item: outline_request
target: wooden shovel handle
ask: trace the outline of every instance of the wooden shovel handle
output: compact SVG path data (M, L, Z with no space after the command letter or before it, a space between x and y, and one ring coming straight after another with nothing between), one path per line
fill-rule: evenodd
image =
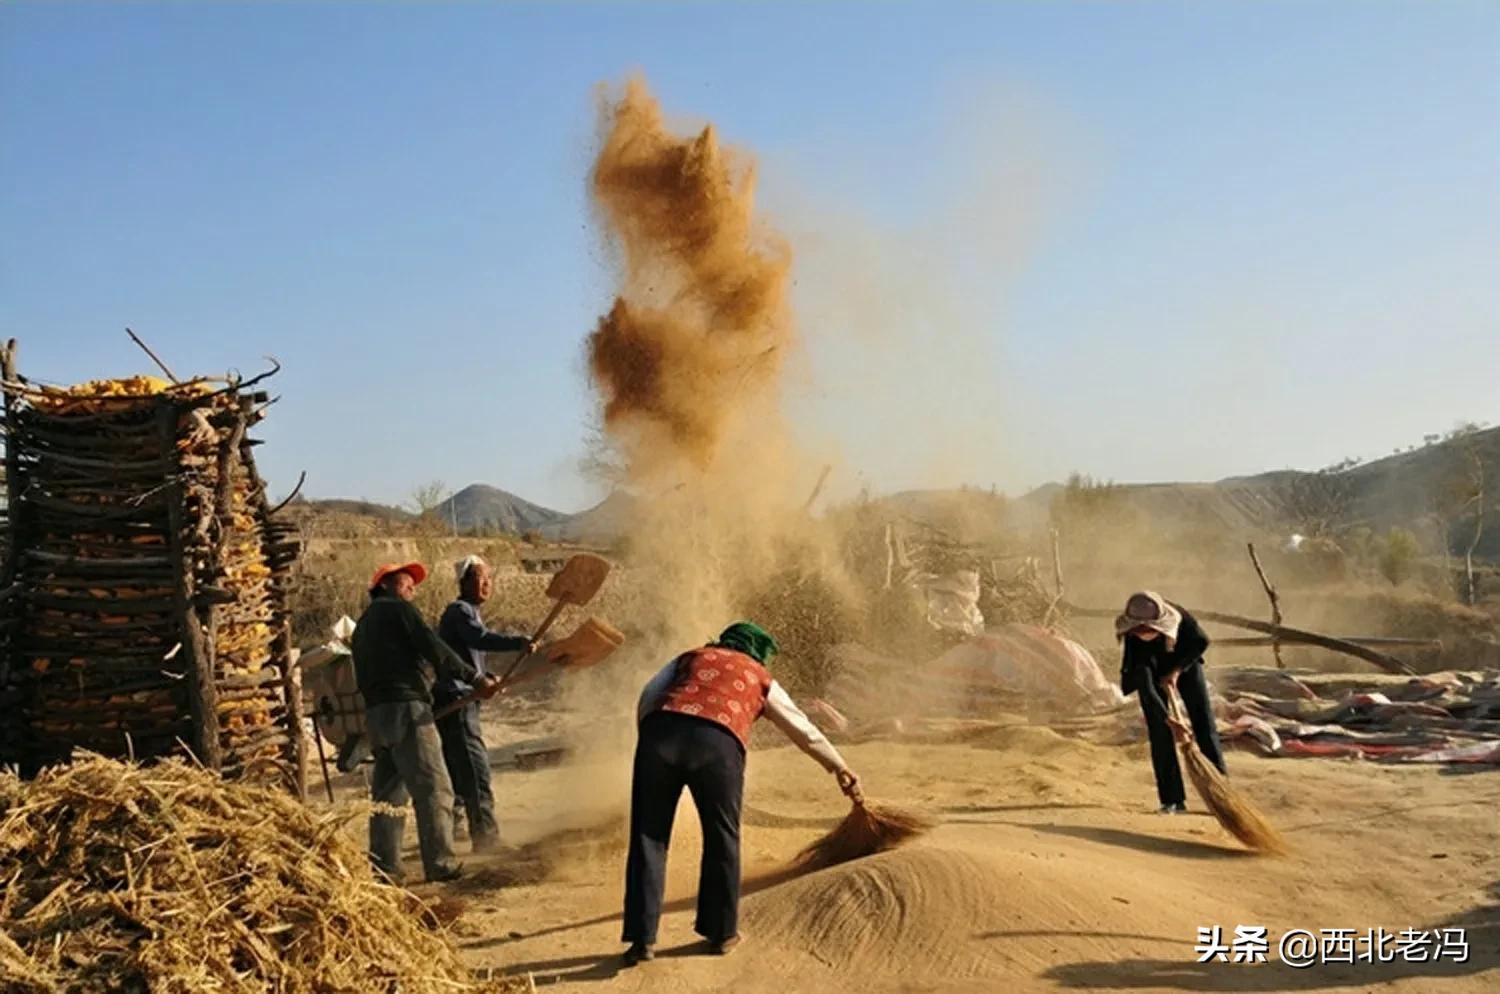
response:
M532 643L538 642L547 632L565 607L565 603L560 600L556 600L548 614L531 638ZM523 652L517 656L501 679L502 685L507 682L525 660L530 656L531 652Z
M435 719L441 719L457 711L482 696L476 689L436 711L434 715ZM551 627L566 605L564 601L557 600L540 626L529 640L534 643L540 640ZM502 688L508 683L517 669L532 653L522 652L512 663L500 681Z

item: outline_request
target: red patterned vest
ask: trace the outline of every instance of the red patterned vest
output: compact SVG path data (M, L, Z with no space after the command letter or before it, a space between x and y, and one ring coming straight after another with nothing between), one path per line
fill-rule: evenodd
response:
M678 674L658 710L687 714L715 722L730 730L748 749L750 728L764 710L772 679L766 668L749 656L733 650L716 647L706 647L683 654L677 661Z

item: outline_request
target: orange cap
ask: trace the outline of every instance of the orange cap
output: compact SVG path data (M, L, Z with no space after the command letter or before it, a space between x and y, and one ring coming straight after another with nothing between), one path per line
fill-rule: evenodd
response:
M399 572L408 573L416 584L420 584L426 579L427 569L419 562L412 562L404 564L387 563L381 565L376 569L368 588L372 590L380 585L387 576Z

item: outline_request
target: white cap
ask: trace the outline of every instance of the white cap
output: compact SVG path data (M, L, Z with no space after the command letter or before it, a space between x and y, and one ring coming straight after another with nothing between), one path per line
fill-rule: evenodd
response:
M466 556L455 564L455 577L457 582L461 584L470 569L476 566L486 566L487 564L480 556L471 554Z

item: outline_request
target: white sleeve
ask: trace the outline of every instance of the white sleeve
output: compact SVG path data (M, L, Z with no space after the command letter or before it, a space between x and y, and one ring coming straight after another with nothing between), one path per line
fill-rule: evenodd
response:
M823 734L798 707L787 693L777 682L773 681L767 697L765 715L800 749L816 760L829 772L835 772L847 766L842 756Z
M637 716L638 722L658 708L669 689L675 674L676 660L673 660L656 673L645 685L638 701Z

